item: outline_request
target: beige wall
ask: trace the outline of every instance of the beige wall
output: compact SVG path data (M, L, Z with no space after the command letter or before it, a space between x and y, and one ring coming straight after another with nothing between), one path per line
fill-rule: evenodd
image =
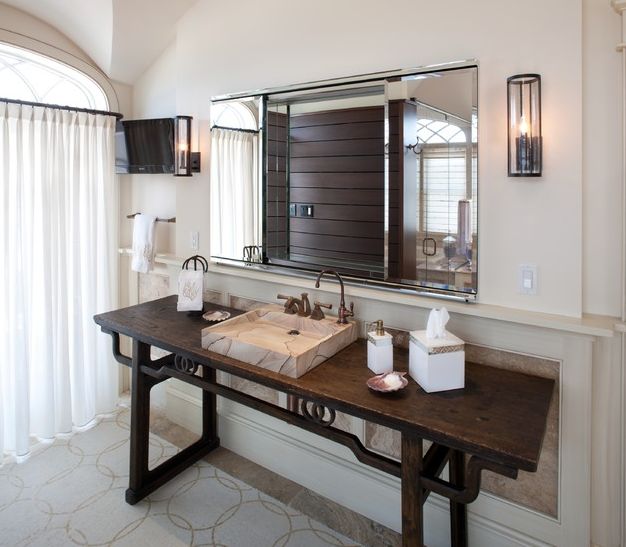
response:
M137 84L137 89L148 89L156 85L169 89L174 78L176 90L167 94L168 102L174 94L178 112L194 115L199 145L204 156L203 173L188 181L176 181L177 230L174 252L182 256L190 254L189 231L199 229L201 251L208 255L208 115L210 95L399 67L415 66L474 57L480 62L479 93L480 117L480 260L479 297L480 302L576 316L583 311L583 241L588 241L590 232L583 232L583 188L582 147L583 65L582 2L569 0L529 1L522 10L510 10L508 3L489 0L440 4L421 2L397 2L382 10L378 2L319 2L307 12L307 26L290 24L294 5L276 0L270 3L222 4L217 12L211 2L201 0L179 22L177 40L159 62L175 57L176 73L162 69L163 79L156 80L154 66ZM542 73L545 153L544 176L539 180L506 177L506 76L527 71ZM592 266L585 267L585 292L595 296L585 299L588 311L616 315L618 311L614 296L620 285L614 274L607 277L606 270L615 271L615 252L590 245ZM603 209L600 195L612 195L618 182L612 172L594 181L596 199L585 208L585 226L594 225L594 234L607 235L608 225L618 223L620 211ZM517 294L517 267L526 261L539 266L539 293L536 297ZM593 10L602 21L585 24L586 36L611 35L601 23L617 19L608 6L595 0ZM604 43L594 46L601 61L595 68L601 75L610 70L613 48ZM585 104L601 118L616 110L616 96L609 96L610 102L587 100ZM147 94L143 112L157 109L162 103ZM165 200L171 203L171 193L167 190ZM433 23L445 20L445 26Z
M171 117L180 114L185 114L184 110L177 112L176 101L177 88L176 71L176 51L173 43L149 68L132 88L133 106L132 119ZM122 219L128 214L135 212L143 212L156 215L161 218L169 218L177 215L176 203L177 179L171 175L125 175L120 177L122 197ZM174 253L176 226L172 224L158 223L157 228L158 251L164 253ZM121 232L121 246L130 248L132 235L132 221L126 221Z
M620 186L623 143L621 132L622 109L621 92L622 70L621 54L614 49L621 37L621 17L610 8L608 0L584 0L583 5L583 238L583 308L584 312L619 316L621 308L619 295L620 283L626 273L621 271L620 259L625 243L620 238L622 206Z
M619 58L613 47L619 39L619 19L606 0L531 0L522 10L510 9L510 3L491 0L440 3L397 1L384 8L376 1L318 2L307 11L307 25L293 25L294 6L287 1L228 3L215 10L211 1L199 0L178 23L177 40L140 79L134 89L135 115L192 114L199 149L203 152L203 172L189 181L164 181L164 177L134 177L134 202L144 200L156 212L170 208L175 201L178 221L175 236L170 232L163 250L185 256L191 253L189 231L199 230L201 252L208 255L208 214L209 97L217 94L400 67L407 67L471 58L479 60L480 155L479 176L480 210L479 302L567 315L590 313L619 315L620 265L620 202L615 197L619 191ZM544 176L540 179L513 179L506 176L506 77L517 72L539 72L543 77ZM539 265L539 291L535 297L517 293L517 265L527 262Z

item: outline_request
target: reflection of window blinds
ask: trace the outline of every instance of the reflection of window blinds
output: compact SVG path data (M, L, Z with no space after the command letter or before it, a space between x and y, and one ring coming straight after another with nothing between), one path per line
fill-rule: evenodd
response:
M474 147L472 155L472 201L473 199L472 208L472 232L476 235L478 225L477 216L477 212L478 208L477 205L478 199L477 177L478 173L477 166L477 157L476 148Z
M422 147L425 207L425 212L426 225L421 228L429 232L448 233L457 233L457 216L458 200L466 198L466 186L465 147L440 147L432 148L426 146Z

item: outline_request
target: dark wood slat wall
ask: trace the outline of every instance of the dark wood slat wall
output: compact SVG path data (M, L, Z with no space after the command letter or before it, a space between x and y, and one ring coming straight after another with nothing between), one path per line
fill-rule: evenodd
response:
M291 217L289 222L290 234L290 253L310 257L320 257L371 264L382 268L384 261L384 107L378 106L329 111L290 116L289 142L290 202L300 205L314 205L314 217Z
M286 159L288 147L287 136L287 115L282 113L268 111L266 120L267 130L267 176L266 199L266 234L265 251L268 256L284 256L288 243L287 224L288 220L287 211L287 192Z

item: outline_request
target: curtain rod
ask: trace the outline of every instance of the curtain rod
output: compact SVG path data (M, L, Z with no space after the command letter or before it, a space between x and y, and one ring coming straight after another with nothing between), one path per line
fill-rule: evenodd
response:
M112 116L119 120L124 117L121 113L76 107L64 106L59 105L35 102L14 99L0 98L0 102L23 105L28 106L50 108L60 110L80 112Z
M216 125L215 125L211 127L211 130L216 129L228 130L233 131L248 133L258 134L260 130L255 130L236 128L227 127Z

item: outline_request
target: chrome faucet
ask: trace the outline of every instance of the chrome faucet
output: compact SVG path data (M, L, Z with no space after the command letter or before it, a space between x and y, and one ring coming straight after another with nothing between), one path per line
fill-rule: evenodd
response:
M347 317L354 317L354 304L350 302L350 309L348 310L345 305L344 290L344 285L343 281L341 277L336 271L330 270L322 270L318 275L316 281L315 288L319 288L321 278L324 274L328 274L336 276L340 284L340 302L338 312L338 318L337 323L342 324L348 324Z
M288 314L296 314L302 317L307 317L311 315L311 307L308 298L308 293L301 293L301 297L300 299L290 296L281 294L277 295L278 299L286 300L284 307L284 312Z

